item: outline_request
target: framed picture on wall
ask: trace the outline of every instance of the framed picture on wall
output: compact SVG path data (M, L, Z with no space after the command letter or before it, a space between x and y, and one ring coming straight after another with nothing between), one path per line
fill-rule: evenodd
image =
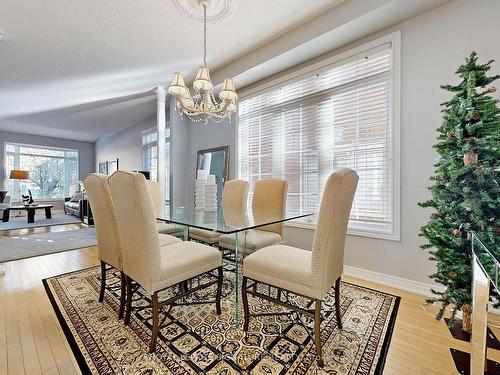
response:
M117 158L116 160L108 161L107 164L107 174L111 175L113 173L119 169L119 161Z
M104 162L100 162L98 165L98 172L102 174L107 174L107 163L105 160Z

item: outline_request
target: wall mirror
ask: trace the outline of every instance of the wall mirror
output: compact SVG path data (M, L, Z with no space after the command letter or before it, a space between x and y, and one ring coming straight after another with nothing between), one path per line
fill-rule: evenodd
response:
M195 179L198 170L205 170L209 174L214 175L217 187L217 203L219 207L220 205L224 183L229 179L229 145L220 147L202 150L199 150L197 154L197 161L195 175Z

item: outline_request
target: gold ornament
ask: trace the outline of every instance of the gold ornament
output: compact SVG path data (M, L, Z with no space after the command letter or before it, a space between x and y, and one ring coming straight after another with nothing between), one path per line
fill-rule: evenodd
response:
M462 236L462 232L458 229L454 229L452 233L453 235L453 236L457 237L461 237Z
M473 165L477 164L478 160L478 155L475 151L474 149L470 149L465 155L464 153L463 159L464 165L468 166L469 165Z

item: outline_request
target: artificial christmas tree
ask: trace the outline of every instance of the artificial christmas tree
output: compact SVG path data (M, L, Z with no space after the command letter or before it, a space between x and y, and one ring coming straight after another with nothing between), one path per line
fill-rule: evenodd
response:
M446 85L441 87L455 95L451 100L443 104L443 121L438 130L438 142L434 147L440 157L435 166L435 176L431 177L432 185L429 189L433 198L419 205L434 209L427 224L421 230L421 234L428 240L422 249L430 249L431 259L437 262L437 271L429 277L445 287L444 292L433 290L436 297L428 302L440 302L442 306L436 318L441 319L446 308L452 306L452 323L459 309L463 314L463 330L470 332L470 316L472 269L472 254L470 236L471 230L480 233L487 246L495 252L498 248L498 235L494 233L500 228L499 210L499 174L498 163L500 159L500 111L497 101L490 94L496 91L494 87L485 88L500 77L487 75L493 61L479 65L474 51L465 62L456 72L461 79L459 85Z

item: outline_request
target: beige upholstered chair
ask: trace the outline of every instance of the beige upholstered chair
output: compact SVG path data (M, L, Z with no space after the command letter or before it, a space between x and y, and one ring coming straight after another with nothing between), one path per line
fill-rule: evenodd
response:
M328 179L323 194L313 244L312 251L281 245L270 246L257 251L244 259L243 264L243 279L242 288L245 317L244 330L248 330L250 316L260 314L250 314L247 293L252 295L276 302L300 313L304 313L314 318L314 330L315 346L319 361L319 365L323 366L320 331L321 317L321 305L322 301L335 282L335 300L336 316L338 327L342 329L340 305L340 279L343 269L344 247L346 231L353 199L357 187L358 177L354 171L349 169L342 169L333 173ZM281 299L281 291L287 291L310 299L315 301L315 311L300 309ZM269 285L278 289L276 298L258 292L254 286L255 282Z
M243 180L232 180L226 182L224 185L224 189L222 195L221 207L223 212L228 211L246 213L248 190L248 182ZM213 245L218 243L220 234L216 232L195 228L189 228L189 238L209 244Z
M150 352L155 351L157 335L159 330L159 313L160 307L172 304L180 298L205 287L217 284L216 307L217 315L221 312L220 303L222 283L222 261L220 252L212 247L188 241L180 241L167 246L165 251L161 251L152 198L143 175L138 173L123 171L116 171L109 179L109 184L118 225L121 248L123 271L126 275L127 295L125 323L129 324L131 315L132 291L132 281L136 282L152 296L152 304L153 320ZM158 296L159 291L176 285L181 283L186 287L173 297L160 302ZM212 280L187 290L189 280L205 273ZM212 274L217 270L217 275Z
M252 203L252 210L255 221L264 221L281 217L285 214L286 208L287 182L280 179L265 179L256 181ZM238 239L239 245L239 250L244 255L252 253L261 248L282 242L283 223L279 223L249 230L245 233L240 235ZM219 246L226 249L235 250L235 235L228 234L219 237Z
M101 285L99 298L99 302L103 302L104 298L106 283L106 276L107 266L111 266L120 271L121 275L121 291L120 300L119 319L123 318L125 302L125 276L122 270L120 240L119 242L118 228L108 183L108 176L102 174L95 173L88 175L84 182L88 197L93 213L98 245L98 256L100 260L101 268ZM178 238L168 235L163 234L159 236L160 246L165 246L180 241Z
M150 193L152 197L155 210L155 214L157 218L163 216L164 214L163 210L165 206L165 202L162 201L161 188L160 182L150 181L148 179L147 183ZM175 236L183 236L184 232L183 228L175 225L176 224L169 224L162 222L157 223L158 228L158 232L162 234L167 234Z
M117 223L113 207L111 195L108 184L107 175L93 173L85 178L84 183L88 198L92 209L97 238L98 248L98 256L100 260L101 268L101 285L99 298L99 302L103 302L104 298L106 282L106 265L110 265L116 269L121 271L121 289L119 315L119 319L123 318L125 302L125 276L122 270L120 247L120 241Z

